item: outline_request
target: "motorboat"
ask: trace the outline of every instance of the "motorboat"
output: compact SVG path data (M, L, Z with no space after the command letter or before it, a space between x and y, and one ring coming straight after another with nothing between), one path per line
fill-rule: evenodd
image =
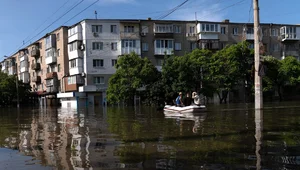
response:
M206 111L206 106L204 105L196 106L198 105L185 106L181 107L170 105L165 105L164 110L164 111L171 112L184 113L188 113L201 112Z

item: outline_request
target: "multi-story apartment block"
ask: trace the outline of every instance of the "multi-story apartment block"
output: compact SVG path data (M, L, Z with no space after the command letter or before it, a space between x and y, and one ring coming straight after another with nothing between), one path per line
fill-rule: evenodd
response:
M1 71L12 75L17 74L24 83L30 83L33 92L37 92L40 98L41 104L56 98L60 99L63 107L75 107L91 105L100 105L106 102L106 90L108 86L108 80L116 72L115 65L119 56L133 52L142 57L146 57L155 65L158 70L162 70L162 64L165 56L173 55L181 56L197 48L215 51L223 48L227 45L235 44L242 41L248 41L250 44L250 48L254 48L254 31L253 24L249 23L231 23L228 19L221 22L195 21L157 20L150 19L144 20L131 20L89 19L83 20L70 27L62 26L49 33L40 39L1 62ZM259 30L261 45L261 55L271 55L282 60L285 56L293 56L299 59L300 53L300 25L267 24L262 23Z

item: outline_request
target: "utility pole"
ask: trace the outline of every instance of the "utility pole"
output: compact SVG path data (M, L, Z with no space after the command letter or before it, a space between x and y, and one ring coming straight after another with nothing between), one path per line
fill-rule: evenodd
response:
M95 17L96 20L97 18L97 11L94 11Z
M18 84L19 86L18 81L18 73L17 64L15 64L16 70L16 84L17 98L17 107L18 109L20 105L19 102L19 89Z
M263 103L262 86L262 77L261 77L257 74L259 73L260 57L260 37L259 17L259 13L258 0L253 0L254 19L254 44L255 54L254 58L255 66L255 104L255 109L262 109L263 107Z

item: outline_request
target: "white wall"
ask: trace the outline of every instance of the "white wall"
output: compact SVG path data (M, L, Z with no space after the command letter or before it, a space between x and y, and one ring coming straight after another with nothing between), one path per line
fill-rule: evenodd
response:
M77 108L77 101L75 97L71 98L62 98L61 101L61 107L64 108L68 108L68 104L70 104L70 107L73 108Z
M120 22L116 21L87 20L82 22L83 34L83 40L85 45L84 60L84 69L85 73L90 74L112 74L116 71L111 62L112 59L117 59L120 54L121 56L121 51L120 28ZM92 32L92 25L102 25L102 33L99 33L97 38L94 36ZM93 68L93 59L102 59L104 60L104 64L103 68L99 69L100 68ZM92 50L92 43L95 42L103 42L103 50ZM115 33L110 33L111 25L116 25L117 27L117 32ZM115 51L111 50L111 43L114 43L112 42L117 42L117 50Z

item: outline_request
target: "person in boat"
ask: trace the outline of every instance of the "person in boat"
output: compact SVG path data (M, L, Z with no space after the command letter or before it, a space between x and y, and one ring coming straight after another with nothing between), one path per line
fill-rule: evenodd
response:
M187 94L186 92L186 97L184 99L184 105L186 106L190 106L192 102L192 100L190 96L190 95L189 91Z
M176 99L176 106L181 107L185 106L184 105L182 101L182 92L179 92L179 95Z
M198 106L200 106L201 103L200 98L200 96L196 93L198 92L193 92L192 95L192 99L194 99L194 104Z

